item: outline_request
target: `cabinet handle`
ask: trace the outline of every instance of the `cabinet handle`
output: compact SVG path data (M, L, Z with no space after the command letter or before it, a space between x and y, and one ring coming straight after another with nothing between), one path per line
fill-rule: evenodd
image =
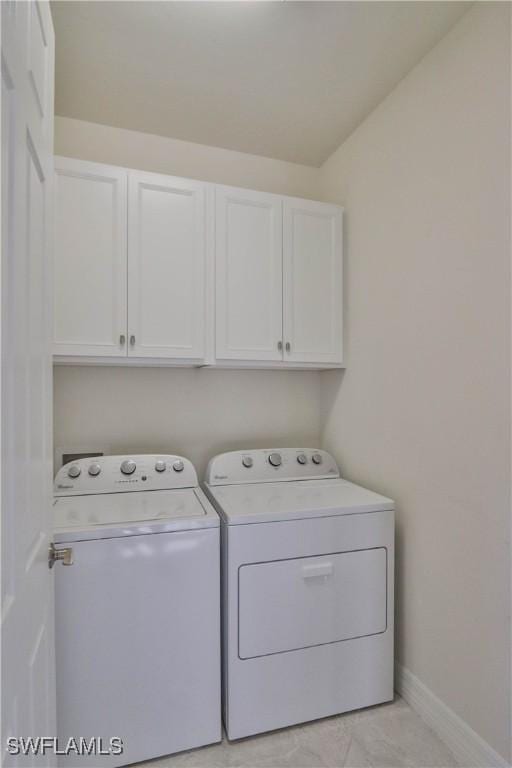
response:
M290 342L286 342L285 347L286 351L289 353L291 349L291 345Z
M135 345L135 335L131 335L130 338L130 345L133 346Z
M119 342L121 346L124 346L126 339L125 335L123 334L121 334L119 338Z
M280 351L282 351L283 345L282 341L281 340L277 342L277 349Z

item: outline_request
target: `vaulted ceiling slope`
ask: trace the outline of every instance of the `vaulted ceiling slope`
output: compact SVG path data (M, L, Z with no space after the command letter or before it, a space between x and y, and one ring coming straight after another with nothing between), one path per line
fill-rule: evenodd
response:
M51 3L56 32L56 113L60 115L311 165L319 166L471 5L464 2L83 2L60 0Z

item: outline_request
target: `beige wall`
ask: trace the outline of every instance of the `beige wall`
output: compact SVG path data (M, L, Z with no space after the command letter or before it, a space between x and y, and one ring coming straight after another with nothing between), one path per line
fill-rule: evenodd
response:
M319 445L318 372L238 371L217 371L198 369L141 368L68 366L55 368L55 447L67 447L103 445L112 453L155 452L177 453L191 458L202 477L209 458L219 452L247 447Z
M319 376L318 372L223 371L159 368L88 367L56 367L54 381L55 447L106 446L111 453L143 451L181 453L191 459L202 474L209 457L221 451L247 447L280 446L300 444L318 445L320 437ZM316 197L317 169L196 144L60 117L55 120L55 152L67 156L287 194Z
M283 194L317 198L318 169L311 167L213 147L57 116L55 120L55 150L57 154L91 161L107 163L230 185Z
M323 166L322 180L325 198L346 205L346 319L347 371L322 373L323 444L339 459L345 475L397 499L398 659L502 755L510 757L509 581L510 575L510 450L509 439L510 289L509 254L510 29L508 4L477 4L418 65Z

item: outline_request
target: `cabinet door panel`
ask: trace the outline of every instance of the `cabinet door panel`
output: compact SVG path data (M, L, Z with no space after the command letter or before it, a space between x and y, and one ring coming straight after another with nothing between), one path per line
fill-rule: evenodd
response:
M282 202L278 196L239 189L216 187L216 355L217 359L240 360L281 360L282 322Z
M284 203L283 235L284 251L284 321L285 361L295 362L336 364L342 361L342 210L336 206L302 200L287 199Z
M55 235L55 306L54 353L64 355L126 356L126 345L120 337L126 338L127 307L126 282L126 231L127 173L122 169L65 158L56 158L55 171L56 218Z
M199 182L154 174L129 172L129 323L129 356L203 360L205 356L205 290L206 268L206 185Z

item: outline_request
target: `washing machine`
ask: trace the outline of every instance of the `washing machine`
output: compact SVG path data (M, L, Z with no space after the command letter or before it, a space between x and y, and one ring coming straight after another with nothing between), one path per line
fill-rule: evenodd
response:
M189 460L175 455L141 455L133 456L106 456L91 460L82 459L61 467L54 483L57 711L59 748L69 752L62 759L62 765L119 766L212 743L221 740L220 683L220 617L219 518L199 486L195 469Z
M218 455L209 462L204 489L221 517L223 665L223 716L228 739L235 739L392 700L393 694L394 501L342 479L333 457L323 450L303 449L235 451Z

